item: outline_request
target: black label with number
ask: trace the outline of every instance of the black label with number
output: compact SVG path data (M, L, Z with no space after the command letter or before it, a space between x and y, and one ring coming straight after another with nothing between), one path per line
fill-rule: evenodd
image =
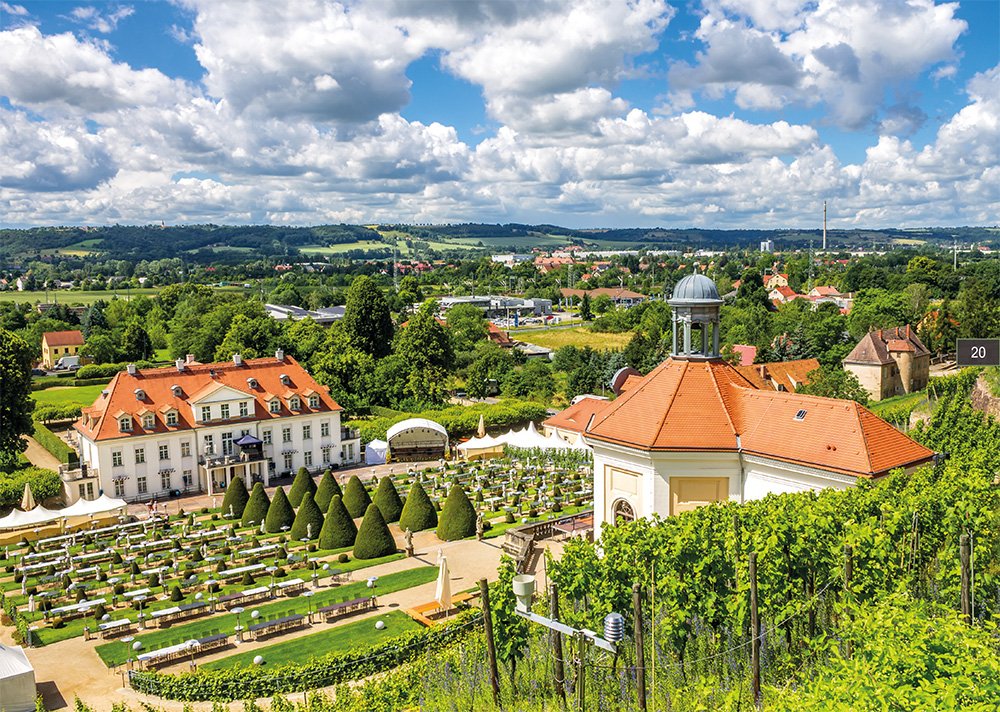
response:
M957 366L991 366L1000 365L1000 339L957 339Z

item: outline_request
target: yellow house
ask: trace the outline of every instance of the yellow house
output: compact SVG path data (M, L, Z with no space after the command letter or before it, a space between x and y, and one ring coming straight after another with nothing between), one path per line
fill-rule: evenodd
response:
M80 330L67 330L69 331L44 332L42 338L42 363L45 368L51 370L59 358L66 356L76 356L84 343L84 338Z

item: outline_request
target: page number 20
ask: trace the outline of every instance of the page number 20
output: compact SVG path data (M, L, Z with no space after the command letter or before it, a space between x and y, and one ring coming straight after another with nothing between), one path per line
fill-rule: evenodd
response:
M971 358L975 360L980 360L986 358L987 351L985 346L973 346L971 349Z

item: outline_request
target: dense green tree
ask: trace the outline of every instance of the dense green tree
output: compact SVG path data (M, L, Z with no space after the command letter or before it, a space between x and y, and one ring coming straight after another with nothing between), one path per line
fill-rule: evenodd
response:
M114 363L120 363L123 359L122 353L119 347L119 340L107 333L94 333L88 338L80 350L79 355L92 359L95 364Z
M149 360L154 352L151 339L145 329L137 322L132 322L125 328L121 338L121 353L124 360L129 361Z
M567 397L571 398L583 394L595 394L603 387L600 378L600 373L591 365L587 363L574 370L570 375L567 386Z
M474 360L467 370L466 381L466 390L471 397L481 398L491 394L491 382L495 381L499 384L514 370L515 364L509 354L500 347L492 342L484 341L476 347Z
M274 304L290 305L302 307L306 305L306 300L301 291L293 284L287 282L283 282L269 295L268 302Z
M327 330L312 319L308 317L303 319L287 322L281 340L286 352L293 356L312 370L312 361L315 355L320 351L327 336Z
M448 496L442 509L437 530L437 537L444 541L458 540L475 534L476 518L476 512L465 491L461 485L456 484L451 487Z
M303 496L301 502L296 512L290 533L292 540L301 540L307 537L315 541L319 536L324 522L323 514L315 502L311 491L306 491Z
M288 494L289 500L293 507L298 507L301 503L304 495L307 491L315 496L317 489L315 482L309 473L308 469L304 467L300 467L294 479Z
M357 527L343 503L340 495L334 495L331 499L328 507L319 539L319 548L324 549L337 549L354 545L357 533Z
M410 488L400 516L399 523L400 529L404 531L408 529L414 532L436 527L438 523L437 511L420 483L415 481Z
M284 527L291 528L294 522L295 514L293 509L288 499L283 487L278 487L275 492L265 520L265 530L269 533L281 533Z
M81 330L86 340L93 334L109 327L104 313L104 309L107 303L102 300L98 300L89 306L84 312L80 320Z
M329 506L330 502L334 496L342 496L342 491L332 471L328 468L324 472L317 489L314 498L321 511L325 511Z
M270 506L270 500L266 492L262 483L256 482L252 490L248 502L243 512L240 523L244 526L258 526L266 520L267 513Z
M447 395L446 386L449 371L453 367L455 359L450 337L445 328L436 318L436 305L432 300L421 306L398 335L395 347L395 353L404 359L410 370L407 383L407 394L416 400L431 403L442 402Z
M259 358L273 353L281 343L281 324L264 314L256 314L250 315L241 313L234 315L222 341L215 349L214 358L219 361L229 360L235 354L240 354L246 359Z
M402 501L390 476L385 476L380 479L379 484L373 499L373 503L377 505L382 513L386 522L394 522L399 520L403 505Z
M958 325L959 336L966 338L991 338L1000 334L1000 285L991 283L983 278L972 278L963 282L955 306L955 314Z
M378 507L371 503L367 509L358 531L353 551L355 558L363 560L379 558L396 552L395 542L389 529Z
M905 294L884 289L869 289L858 293L848 317L848 324L853 338L859 339L872 329L881 329L907 325L914 321L916 316L911 310L909 301Z
M0 330L0 471L9 471L13 470L19 454L27 448L22 436L29 435L33 432L32 413L35 403L31 396L31 382L32 352L28 344L20 337L9 331Z
M343 501L344 505L353 518L357 518L363 516L372 501L366 489L357 475L352 475L344 488L344 492Z
M808 374L809 382L800 386L796 392L798 393L843 399L853 400L863 405L869 405L869 394L862 386L854 374L839 367L822 367L818 371L814 371Z
M377 359L389 354L391 350L393 328L388 304L382 291L368 275L362 275L355 278L348 291L344 317L342 323L350 344L355 348Z
M584 292L580 305L579 314L580 318L585 321L593 320L594 316L589 292Z
M330 394L340 405L349 410L353 410L371 403L373 395L378 393L375 377L376 361L371 355L358 348L352 346L345 330L339 324L332 327L321 350L313 356L313 376L322 384L330 387Z
M223 516L232 517L233 520L239 520L242 516L249 499L249 495L242 477L233 477L227 488L222 504L221 509Z
M455 306L448 310L446 320L456 351L470 351L479 343L486 339L488 334L488 325L482 310L473 304L463 303Z
M764 286L763 279L760 271L755 268L748 268L741 276L736 298L736 305L746 308L756 305L768 310L771 305L767 290Z

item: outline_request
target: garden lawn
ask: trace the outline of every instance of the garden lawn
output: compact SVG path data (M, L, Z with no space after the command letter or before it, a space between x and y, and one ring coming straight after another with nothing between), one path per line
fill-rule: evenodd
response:
M570 328L555 328L548 329L511 331L511 336L515 339L554 350L567 345L572 345L580 348L589 347L595 350L602 351L623 349L628 343L632 337L632 332L613 333L605 332L594 332L582 327Z
M384 615L365 619L299 638L227 657L201 665L201 669L219 669L252 665L253 659L257 654L263 656L266 665L278 665L288 663L303 663L313 658L328 654L369 648L389 638L424 627L401 611L392 611ZM375 620L383 620L387 626L382 631L375 628Z
M219 633L231 633L236 625L237 615L230 613L221 613L190 623L161 630L154 630L136 637L143 645L143 651L151 651L188 640ZM434 580L439 572L436 567L422 566L418 568L390 574L379 578L376 594L383 595L424 584ZM310 606L310 599L299 596L248 607L241 616L241 625L250 625L252 609L260 611L261 620L271 620L296 613L306 614ZM311 599L313 610L333 603L351 600L368 595L367 581L358 581L346 585L318 590ZM123 663L135 654L128 645L120 640L97 646L96 651L109 668Z
M92 405L103 389L107 388L107 384L97 384L95 385L83 386L51 387L44 390L31 392L31 396L39 406L51 405L60 406L77 405L83 407Z

